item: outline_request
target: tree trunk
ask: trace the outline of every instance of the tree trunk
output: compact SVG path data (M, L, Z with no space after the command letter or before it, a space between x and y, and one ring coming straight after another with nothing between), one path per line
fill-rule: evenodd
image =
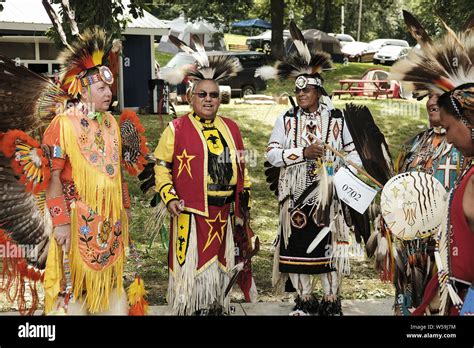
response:
M325 0L324 9L324 15L323 26L322 31L327 32L325 33L333 32L332 27L332 23L331 19L332 15L332 10L331 12L332 7L331 0Z
M314 28L318 28L318 0L309 0L307 3L312 11L308 13L308 14L304 16L303 20L304 26L302 26L306 29Z
M272 33L271 50L273 59L282 59L284 55L283 34L284 10L284 0L271 0L271 11Z

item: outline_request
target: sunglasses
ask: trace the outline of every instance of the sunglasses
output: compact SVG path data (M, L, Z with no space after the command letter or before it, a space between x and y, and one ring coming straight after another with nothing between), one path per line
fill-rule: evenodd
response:
M193 93L193 95L197 95L199 98L204 99L209 95L210 97L214 99L219 98L220 93L218 92L209 92L209 93L205 91L199 91L201 92Z
M295 89L294 87L294 93L297 94L300 92L306 93L305 94L310 92L310 90L315 89L316 89L316 87L312 87L306 86L308 87L301 88L301 89L296 87Z

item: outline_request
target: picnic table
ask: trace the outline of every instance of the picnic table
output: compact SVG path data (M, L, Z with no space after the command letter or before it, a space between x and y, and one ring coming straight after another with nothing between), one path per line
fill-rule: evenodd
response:
M348 94L358 96L362 96L375 97L376 100L380 95L385 95L387 99L391 93L392 99L394 91L391 87L391 84L389 80L375 80L349 79L344 79L339 81L340 85L340 90L333 90L333 95L338 95L339 97L344 94Z

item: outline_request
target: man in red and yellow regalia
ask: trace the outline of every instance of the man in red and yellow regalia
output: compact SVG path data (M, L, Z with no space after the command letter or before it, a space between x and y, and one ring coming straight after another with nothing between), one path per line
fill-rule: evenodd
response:
M229 299L223 294L229 282L228 272L233 268L235 255L233 233L234 223L242 223L242 200L248 203L248 191L250 184L243 158L244 152L244 145L238 126L231 120L217 115L220 102L219 87L212 68L215 61L211 60L192 70L192 76L195 80L192 91L191 103L193 111L169 123L162 136L155 152L156 161L155 172L156 188L172 217L171 224L169 255L169 279L168 299L174 313L179 315L204 314L221 314L228 311ZM239 65L234 59L230 59L218 62L228 76L235 72ZM255 292L255 286L252 280L252 286Z

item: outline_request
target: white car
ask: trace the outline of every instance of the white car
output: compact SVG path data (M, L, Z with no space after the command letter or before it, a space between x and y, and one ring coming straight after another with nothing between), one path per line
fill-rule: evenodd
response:
M355 41L356 42L350 42L345 44L341 49L341 50L344 55L349 61L354 62L361 62L372 61L372 56L368 57L368 59L366 59L366 55L364 54L369 46L368 43Z
M271 42L272 32L271 30L267 30L260 34L260 35L248 37L246 41L246 45L247 45L249 50L252 51L262 50L264 52L269 53L271 50ZM290 37L290 35L289 30L284 30L283 33L283 40L285 41L286 39Z
M408 53L410 49L409 47L405 47L388 45L381 48L374 56L373 60L374 64L392 64L398 60L405 58Z
M377 40L370 41L369 44L369 50L376 52L382 48L383 47L388 45L405 47L409 47L409 46L408 42L404 40L394 39L375 39Z
M342 47L343 47L348 44L351 43L355 42L355 40L351 35L345 34L339 34L329 33L329 35L333 36L340 42L341 46Z

